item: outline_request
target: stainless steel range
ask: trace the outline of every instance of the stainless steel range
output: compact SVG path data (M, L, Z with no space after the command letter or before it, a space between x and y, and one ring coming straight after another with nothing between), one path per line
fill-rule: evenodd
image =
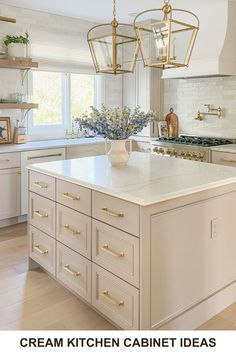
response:
M157 154L179 158L183 158L185 159L206 162L210 162L210 148L214 146L223 145L233 144L235 141L232 139L215 138L207 137L202 137L185 135L181 135L178 137L173 137L169 138L163 137L164 138L159 138L155 141L152 141L152 152Z

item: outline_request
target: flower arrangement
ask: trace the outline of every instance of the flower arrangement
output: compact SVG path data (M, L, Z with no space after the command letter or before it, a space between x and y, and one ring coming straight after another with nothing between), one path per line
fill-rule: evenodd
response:
M133 111L129 108L125 107L122 109L118 108L108 109L103 104L100 111L93 106L90 107L91 111L88 113L84 113L81 117L75 118L75 122L77 122L80 130L86 129L94 133L110 140L121 140L128 139L132 135L134 135L141 131L143 128L147 126L150 121L156 118L156 115L151 111L147 113L142 112L138 105Z

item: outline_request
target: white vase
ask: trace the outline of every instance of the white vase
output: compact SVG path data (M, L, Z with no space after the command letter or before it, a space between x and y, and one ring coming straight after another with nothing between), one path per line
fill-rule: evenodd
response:
M105 143L105 147L107 156L110 163L114 166L126 165L130 157L131 151L131 145L132 141L130 140L106 140ZM126 146L126 142L129 142L129 151L127 151ZM110 144L110 150L108 147Z
M20 43L10 43L8 46L8 57L13 58L26 58L26 44Z

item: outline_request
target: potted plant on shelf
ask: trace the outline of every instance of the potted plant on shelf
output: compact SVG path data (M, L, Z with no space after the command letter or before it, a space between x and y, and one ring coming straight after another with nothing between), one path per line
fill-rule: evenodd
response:
M80 130L88 130L96 135L103 136L106 140L106 151L109 161L113 166L118 165L126 165L129 159L131 151L131 140L128 140L129 137L142 131L143 128L147 126L150 121L155 119L156 115L151 111L147 113L142 112L139 106L132 111L129 107L125 107L122 109L118 108L108 109L103 105L100 111L91 105L91 112L85 113L80 117L74 119L78 124ZM127 151L126 146L126 141L130 141L130 151ZM108 144L110 144L110 149L108 152Z
M26 58L26 51L27 45L29 42L29 34L25 32L25 36L21 35L19 36L15 36L7 35L4 41L4 44L7 46L8 50L8 57L13 58Z

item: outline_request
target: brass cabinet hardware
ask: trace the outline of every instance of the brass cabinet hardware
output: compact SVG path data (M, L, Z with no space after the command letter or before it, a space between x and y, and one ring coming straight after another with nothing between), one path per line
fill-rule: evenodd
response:
M65 269L63 270L65 270L71 275L74 277L80 276L82 274L79 272L74 272L70 269L69 264L65 264L63 268Z
M28 160L43 158L53 157L57 157L62 156L62 153L59 153L57 154L42 155L38 156L28 156L27 159Z
M21 175L21 171L18 171L17 174L20 175Z
M222 163L223 162L236 163L236 160L230 160L222 158L221 159Z
M75 201L78 200L76 201L80 200L80 197L77 197L72 195L67 192L65 193L63 193L63 197L64 197L71 200Z
M34 247L34 251L35 250L41 254L44 255L44 254L48 254L48 250L42 250L39 245L40 244L36 244Z
M67 224L63 226L64 229L74 235L80 235L80 231L77 231L70 228L68 224Z
M4 159L6 160L0 160L0 163L9 163L11 161L8 159Z
M34 210L34 214L42 218L48 218L48 214L47 213L45 214L40 213L39 209L38 211L37 209L35 212Z
M101 249L105 252L114 257L119 258L124 257L124 253L122 253L124 252L116 253L109 249L109 247L106 243Z
M196 120L202 121L203 119L201 114L203 114L199 112L201 111L198 111L197 116L195 119Z
M104 207L104 208L101 209L102 212L107 215L114 217L124 217L124 214L122 213L115 213L108 210L108 209Z
M40 188L46 188L44 189L48 188L48 185L40 182L38 182L37 181L33 183L34 185Z
M124 305L124 301L122 301L118 302L114 300L108 295L108 291L106 290L104 290L101 295L103 297L108 301L114 305L120 307L118 306L122 306Z

